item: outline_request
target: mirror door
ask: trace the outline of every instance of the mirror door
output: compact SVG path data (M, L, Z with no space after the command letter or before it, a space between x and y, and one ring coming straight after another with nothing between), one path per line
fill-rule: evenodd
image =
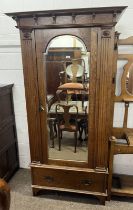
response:
M56 36L51 35L47 30L37 32L36 37L38 38L44 36L44 42L37 45L37 56L39 56L38 63L38 77L40 101L40 108L42 124L42 132L45 137L44 144L48 151L47 155L48 159L57 160L82 162L87 162L88 158L88 142L89 140L88 135L89 131L88 127L89 121L89 94L90 72L90 29L86 29L87 35L88 47L83 40L75 35L78 29L73 29L75 32L70 34L70 28L68 34L63 34L58 32ZM45 43L47 39L49 42ZM67 32L67 29L64 30Z

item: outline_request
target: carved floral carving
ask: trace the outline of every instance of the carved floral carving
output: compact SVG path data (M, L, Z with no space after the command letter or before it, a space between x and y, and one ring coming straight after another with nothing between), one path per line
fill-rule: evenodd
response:
M110 30L103 30L102 33L102 37L105 38L110 38L111 37L111 33Z
M27 40L31 40L32 38L31 34L32 30L30 29L22 29L22 35L23 35L22 39L25 40L26 39Z

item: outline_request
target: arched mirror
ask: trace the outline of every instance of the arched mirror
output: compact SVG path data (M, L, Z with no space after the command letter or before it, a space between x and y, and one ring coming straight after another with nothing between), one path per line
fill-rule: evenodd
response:
M115 94L116 96L120 96L121 95L122 83L122 78L124 71L124 69L126 65L128 62L128 60L117 60L117 66L116 79Z
M126 81L126 89L129 94L133 95L133 63L132 63L129 68L129 70L127 74Z
M90 52L88 53L85 45L82 40L81 40L75 36L69 35L63 35L55 37L51 40L44 55L45 64L46 92L47 114L47 120L48 142L48 151L50 159L58 159L80 161L87 161L88 141L88 130L89 96L89 74Z

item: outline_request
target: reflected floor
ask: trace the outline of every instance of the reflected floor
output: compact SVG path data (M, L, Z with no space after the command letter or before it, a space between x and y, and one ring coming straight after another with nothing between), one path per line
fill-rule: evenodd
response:
M54 140L54 144L55 144L54 148L50 148L51 142L49 139L49 158L52 159L59 159L68 160L83 161L87 161L88 155L87 147L87 143L88 142L84 141L81 143L78 139L77 147L77 151L78 152L74 153L74 141L75 143L74 135L73 133L65 132L63 132L63 136L61 144L61 151L59 151L58 139L56 137Z

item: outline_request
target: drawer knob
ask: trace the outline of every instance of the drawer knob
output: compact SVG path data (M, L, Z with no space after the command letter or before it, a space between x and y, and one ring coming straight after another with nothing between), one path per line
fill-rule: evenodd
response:
M87 186L90 186L92 184L92 180L90 179L84 179L86 180L81 180L81 184L83 184Z
M50 176L44 176L44 179L48 182L50 183L54 181L54 178Z
M40 104L39 109L40 113L41 112L45 110L43 106Z

